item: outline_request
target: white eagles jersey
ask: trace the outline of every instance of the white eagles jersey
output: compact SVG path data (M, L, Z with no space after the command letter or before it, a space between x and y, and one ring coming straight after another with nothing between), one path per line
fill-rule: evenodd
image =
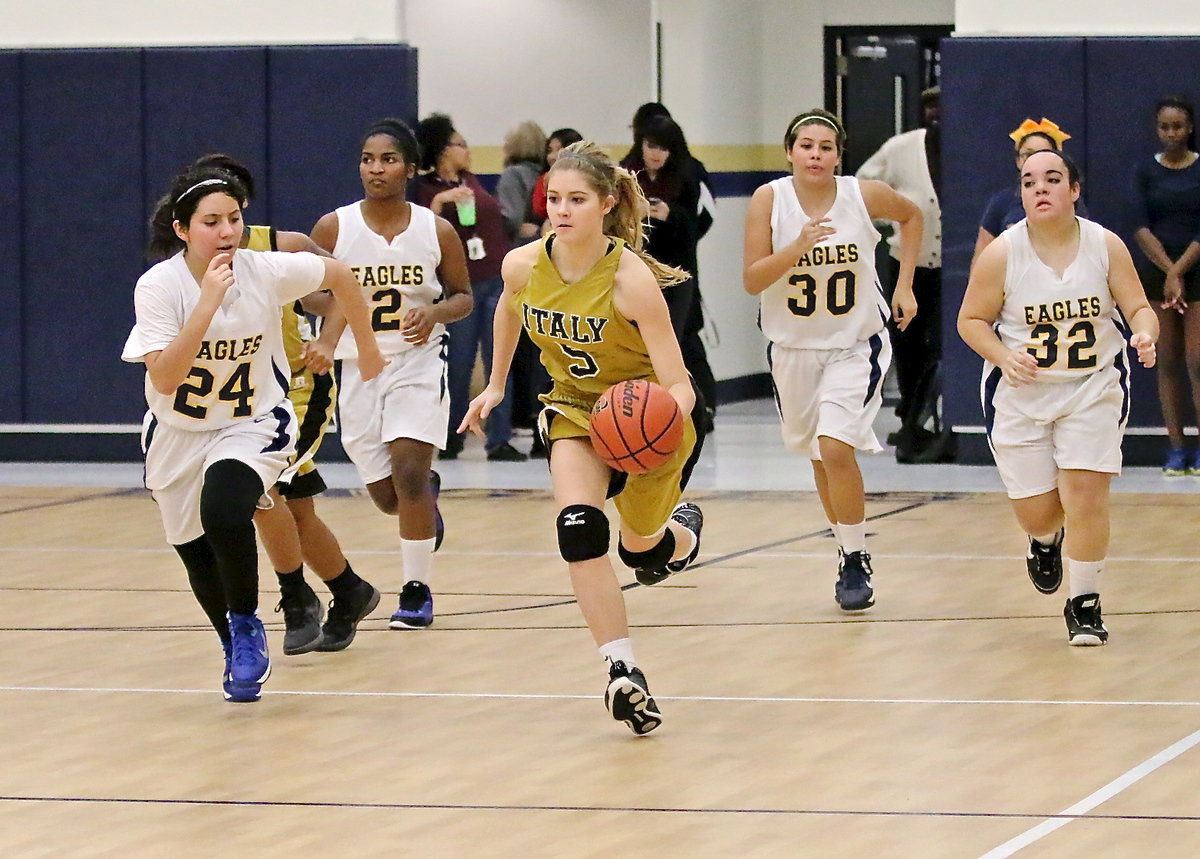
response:
M150 411L164 424L191 431L215 430L270 413L288 394L290 375L282 337L279 309L320 288L326 272L321 257L305 253L259 252L236 249L232 265L234 280L204 335L190 374L172 395L156 391L147 372L144 389ZM140 363L148 353L163 350L173 342L200 299L200 288L180 253L151 267L138 279L134 294L136 321L123 350L122 360Z
M835 201L826 216L836 232L801 258L783 277L760 294L760 328L770 341L794 348L842 350L883 330L890 311L881 289L874 262L880 235L868 214L857 178L837 176ZM770 182L773 193L771 217L772 251L776 252L794 240L811 218L801 207L790 175Z
M404 338L402 330L404 317L411 308L430 305L442 299L443 289L436 272L442 258L436 228L436 216L427 208L409 203L410 225L390 242L366 225L361 210L361 201L337 209L338 235L332 256L347 263L353 270L364 293L379 348L384 356L400 353L413 347ZM335 358L344 360L357 358L357 348L350 331L346 329L336 347ZM433 326L429 341L436 341L446 329L439 323Z
M1060 381L1078 378L1110 366L1125 348L1125 329L1108 284L1109 260L1104 228L1094 222L1077 217L1080 233L1078 254L1061 278L1036 255L1029 236L1027 220L1022 220L1002 233L1006 243L1007 261L1003 305L996 332L1008 349L1027 351L1037 359L1039 381Z

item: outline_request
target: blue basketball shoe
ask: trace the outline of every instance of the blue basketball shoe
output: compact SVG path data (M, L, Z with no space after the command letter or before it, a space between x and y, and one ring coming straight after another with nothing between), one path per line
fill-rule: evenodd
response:
M262 685L270 675L271 669L264 626L255 613L243 614L228 612L231 637L231 650L228 674L228 683L225 689L227 699L236 702L253 702L259 699Z
M389 626L393 629L419 629L429 627L433 620L433 603L431 591L424 582L412 581L405 584L399 596L399 607L390 619Z

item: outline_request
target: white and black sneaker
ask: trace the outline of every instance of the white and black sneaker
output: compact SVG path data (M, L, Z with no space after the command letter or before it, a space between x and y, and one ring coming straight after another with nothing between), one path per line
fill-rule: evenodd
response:
M1068 599L1064 609L1064 615L1068 631L1070 645L1079 646L1097 646L1105 644L1108 638L1108 632L1103 623L1099 595L1095 593L1091 593Z
M628 668L623 661L615 661L610 667L609 682L605 695L605 704L614 719L625 723L635 734L643 735L652 731L662 723L662 716L649 692L644 673L638 668Z
M835 588L835 600L843 611L849 613L865 611L874 605L874 594L871 582L873 572L869 554L864 551L856 551L848 554L840 553L838 579Z
M699 553L701 532L703 525L703 515L701 510L695 503L684 503L678 504L669 517L681 525L695 536L695 544L692 550L685 558L667 563L667 568L670 573L681 572L694 562Z
M1054 594L1061 585L1063 577L1062 546L1064 530L1060 529L1053 544L1043 544L1030 536L1026 560L1028 575L1035 588L1043 594Z

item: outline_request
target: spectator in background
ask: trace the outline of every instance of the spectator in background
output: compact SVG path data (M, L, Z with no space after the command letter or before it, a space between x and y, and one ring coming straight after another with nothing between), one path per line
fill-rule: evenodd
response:
M897 411L902 428L888 441L895 441L897 462L906 463L946 461L953 458L951 433L941 425L939 371L941 355L941 215L939 199L940 187L940 90L936 87L922 91L922 127L890 138L857 170L858 179L880 179L919 207L925 226L912 287L920 313L903 331L894 323L889 327L894 353L900 399ZM900 241L898 231L889 236L891 282L895 284L900 268Z
M533 216L531 205L532 193L538 179L547 168L545 160L547 141L545 133L535 121L524 121L507 133L503 144L504 166L496 187L496 195L503 215L507 233L514 246L527 243L540 235L541 221Z
M656 259L688 272L690 279L664 291L673 327L680 343L685 365L695 380L704 400L705 433L712 429L716 398L716 384L700 334L704 321L698 281L698 243L702 235L700 171L690 153L682 129L669 116L657 115L647 120L636 134L636 146L620 165L636 174L640 186L649 203L647 251Z
M972 261L972 268L981 251L1006 229L1024 218L1025 214L1018 189L1014 186L996 192L988 201L981 222ZM1015 144L1015 161L1019 172L1027 157L1035 152L1051 150L1062 151L1064 142L1072 137L1055 123L1044 117L1039 123L1027 118L1009 136ZM1077 215L1087 217L1086 209L1081 200L1076 203Z
M455 431L465 415L470 398L470 382L481 346L485 372L490 373L492 350L492 318L503 286L500 271L502 261L510 246L499 201L487 192L471 169L471 152L465 139L446 114L433 114L420 122L415 132L420 146L422 172L409 185L409 199L447 219L456 230L465 247L474 303L470 316L446 326L450 336L448 354L450 406L448 446L438 456L442 459L455 459L463 449L464 437ZM485 447L489 461L524 461L527 457L512 446L512 397L508 397L489 414Z
M1169 476L1200 473L1200 451L1188 451L1185 446L1184 426L1196 426L1200 408L1200 307L1200 275L1194 265L1200 258L1200 172L1195 142L1193 106L1184 96L1174 95L1160 99L1155 108L1156 128L1161 152L1137 164L1133 191L1135 239L1145 258L1137 269L1161 328L1157 374L1158 394L1170 447L1162 472Z
M560 128L551 133L546 143L545 170L539 178L532 193L531 206L534 215L543 226L542 233L549 231L545 184L549 170L555 163L562 149L583 139L581 134L573 128Z

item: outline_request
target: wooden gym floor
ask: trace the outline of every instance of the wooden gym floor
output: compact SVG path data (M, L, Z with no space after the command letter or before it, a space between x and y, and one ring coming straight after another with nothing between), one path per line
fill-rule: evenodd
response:
M220 696L221 657L146 492L126 487L0 487L0 856L217 856L231 853L368 855L415 848L432 856L1003 856L1194 856L1200 854L1200 590L1194 494L1116 494L1113 499L1113 548L1102 591L1111 644L1102 648L1069 648L1061 613L1064 595L1039 596L1025 578L1021 537L1001 493L895 492L872 495L868 506L878 605L862 617L841 616L832 599L836 554L814 493L706 490L690 493L707 514L700 564L656 589L640 588L621 570L637 654L666 719L659 731L637 739L602 706L605 672L573 600L554 542L552 501L544 490L449 489L442 495L449 536L435 563L436 625L425 631L389 631L386 623L401 581L393 525L360 496L336 491L318 503L359 572L389 594L344 653L282 657L272 577L263 576L262 614L270 631L274 670L259 704L229 705Z

